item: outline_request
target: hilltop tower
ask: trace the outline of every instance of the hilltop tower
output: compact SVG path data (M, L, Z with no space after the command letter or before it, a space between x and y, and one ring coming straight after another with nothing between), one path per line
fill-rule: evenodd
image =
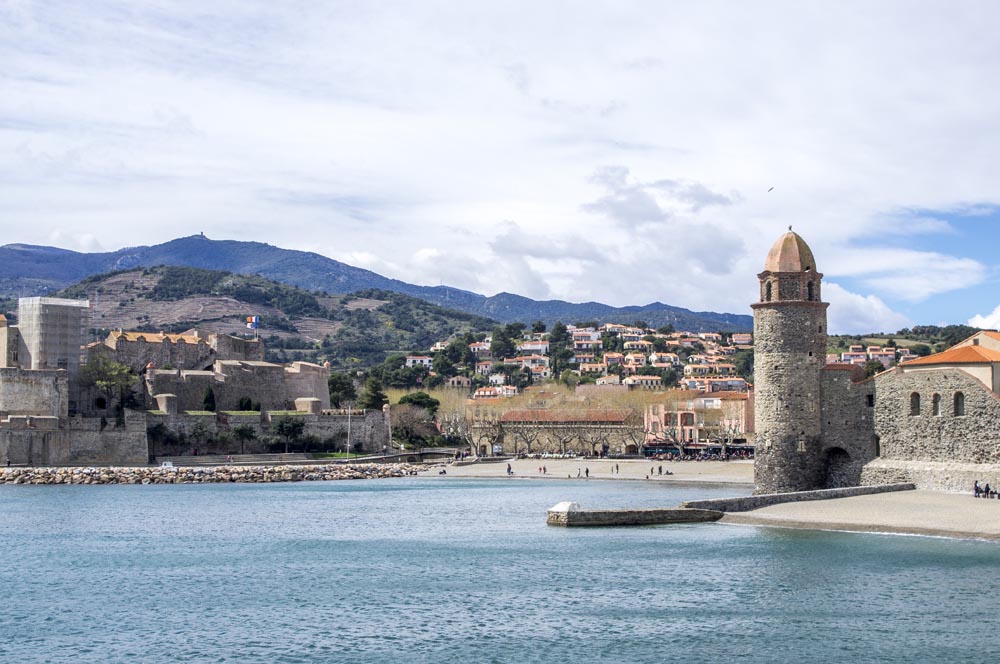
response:
M751 305L754 312L754 366L756 443L754 475L756 493L773 493L816 489L825 486L826 464L823 454L821 394L827 342L826 312L828 304L821 301L822 274L817 271L812 252L804 240L790 229L777 240L769 252L762 272L758 276L760 283L760 301Z

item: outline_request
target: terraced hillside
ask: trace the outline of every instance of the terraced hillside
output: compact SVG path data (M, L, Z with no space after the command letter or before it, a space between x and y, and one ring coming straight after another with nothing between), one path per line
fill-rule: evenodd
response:
M194 327L206 333L253 334L245 327L246 316L261 316L260 334L267 342L268 358L277 361L305 360L318 362L329 361L337 368L361 368L383 362L388 352L425 350L435 342L466 331L490 331L495 321L443 308L409 296L372 289L356 295L332 295L307 291L256 276L182 267L163 266L128 270L90 277L56 294L61 297L88 299L92 302L91 325L94 339L102 338L108 331L119 328L146 331L180 332Z

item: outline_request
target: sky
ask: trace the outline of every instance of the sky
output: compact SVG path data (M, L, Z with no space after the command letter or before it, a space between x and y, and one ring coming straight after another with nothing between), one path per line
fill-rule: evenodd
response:
M658 301L688 308L749 314L768 247L791 225L810 245L823 275L831 333L892 332L911 325L964 323L1000 328L1000 84L1000 4L993 2L517 2L391 2L79 2L0 0L0 243L42 244L80 251L109 251L203 232L212 239L254 240L317 253L406 282L620 306Z

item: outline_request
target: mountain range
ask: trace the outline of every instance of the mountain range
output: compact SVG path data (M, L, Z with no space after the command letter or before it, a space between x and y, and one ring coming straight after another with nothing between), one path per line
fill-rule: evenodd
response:
M20 244L0 245L0 297L9 298L51 294L89 276L114 271L162 265L182 266L258 275L305 289L333 294L344 294L373 289L406 294L441 306L503 322L564 321L630 322L641 320L654 327L670 324L676 328L695 332L710 331L751 331L752 316L710 312L696 312L658 302L639 306L615 307L595 302L574 303L558 300L540 301L509 293L487 296L448 286L420 286L393 279L310 252L285 249L259 242L208 239L203 235L194 235L151 246L128 247L113 252L85 253L51 247Z

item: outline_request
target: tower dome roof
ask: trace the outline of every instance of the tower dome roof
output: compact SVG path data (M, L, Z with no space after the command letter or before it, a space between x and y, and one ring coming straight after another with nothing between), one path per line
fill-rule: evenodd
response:
M764 267L765 272L793 272L816 271L815 261L811 250L803 239L789 228L788 232L783 235L774 243L767 256Z

